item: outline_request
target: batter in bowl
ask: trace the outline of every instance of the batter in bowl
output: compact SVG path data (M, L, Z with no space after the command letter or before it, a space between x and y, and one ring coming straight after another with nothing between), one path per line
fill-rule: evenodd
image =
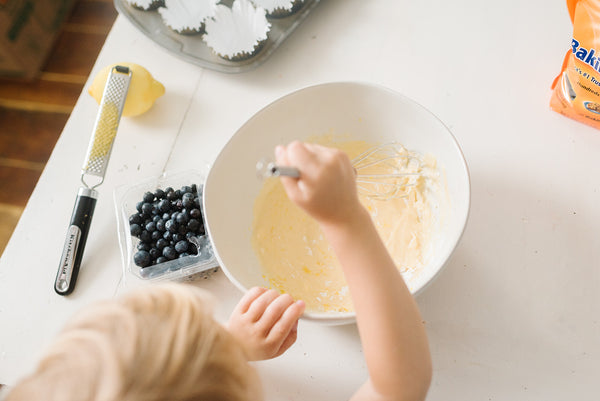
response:
M305 300L307 312L351 312L353 308L345 279L333 251L315 221L289 200L279 179L271 178L266 180L254 203L254 218L252 230L252 244L263 269L263 276L271 287L283 293L289 293L295 299ZM438 186L438 175L435 160L409 151L412 160L417 162L400 166L403 171L420 174L406 179L406 186L402 186L403 196L382 200L366 196L366 191L359 189L360 200L369 212L388 250L410 288L412 278L418 274L427 261L435 216L435 206L428 195ZM341 149L352 159L376 145L360 141L331 142L325 143L321 139L320 144ZM387 167L378 165L370 168L370 174L387 173Z

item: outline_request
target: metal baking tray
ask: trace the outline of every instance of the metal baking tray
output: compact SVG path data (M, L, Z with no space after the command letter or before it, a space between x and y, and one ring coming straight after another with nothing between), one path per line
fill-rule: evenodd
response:
M163 22L157 10L147 11L139 10L132 6L125 0L114 0L115 6L119 13L128 18L135 27L156 43L178 57L188 62L220 72L231 73L239 73L251 70L262 64L300 24L312 11L321 0L305 0L303 7L290 16L282 18L268 18L271 25L267 40L258 53L247 59L239 61L230 61L217 56L205 43L202 39L202 34L192 35L181 35L168 28ZM233 0L224 0L219 3L230 6Z

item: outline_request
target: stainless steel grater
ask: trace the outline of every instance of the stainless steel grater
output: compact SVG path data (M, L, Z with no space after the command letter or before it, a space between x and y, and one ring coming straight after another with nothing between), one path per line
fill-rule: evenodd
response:
M110 155L125 102L132 74L128 67L120 66L114 66L108 77L100 104L98 113L82 170L81 180L84 186L79 189L67 234L54 287L55 291L61 295L68 295L73 291L78 274L98 194L94 189L103 182Z

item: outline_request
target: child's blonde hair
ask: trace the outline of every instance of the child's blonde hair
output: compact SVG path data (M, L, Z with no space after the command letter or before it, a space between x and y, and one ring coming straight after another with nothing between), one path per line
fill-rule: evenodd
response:
M117 299L96 304L83 310L70 321L51 346L33 374L21 381L8 395L5 401L30 400L64 401L205 400L247 400L260 395L256 374L248 364L242 348L224 328L213 319L212 310L208 305L209 298L197 288L183 284L163 284L148 287Z

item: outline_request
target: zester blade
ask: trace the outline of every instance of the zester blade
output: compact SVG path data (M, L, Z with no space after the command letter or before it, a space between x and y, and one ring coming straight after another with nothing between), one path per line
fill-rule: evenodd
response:
M92 136L82 170L82 175L93 175L99 177L104 178L110 155L125 102L132 74L128 67L120 66L114 66L109 74L100 104L99 110L94 127Z

